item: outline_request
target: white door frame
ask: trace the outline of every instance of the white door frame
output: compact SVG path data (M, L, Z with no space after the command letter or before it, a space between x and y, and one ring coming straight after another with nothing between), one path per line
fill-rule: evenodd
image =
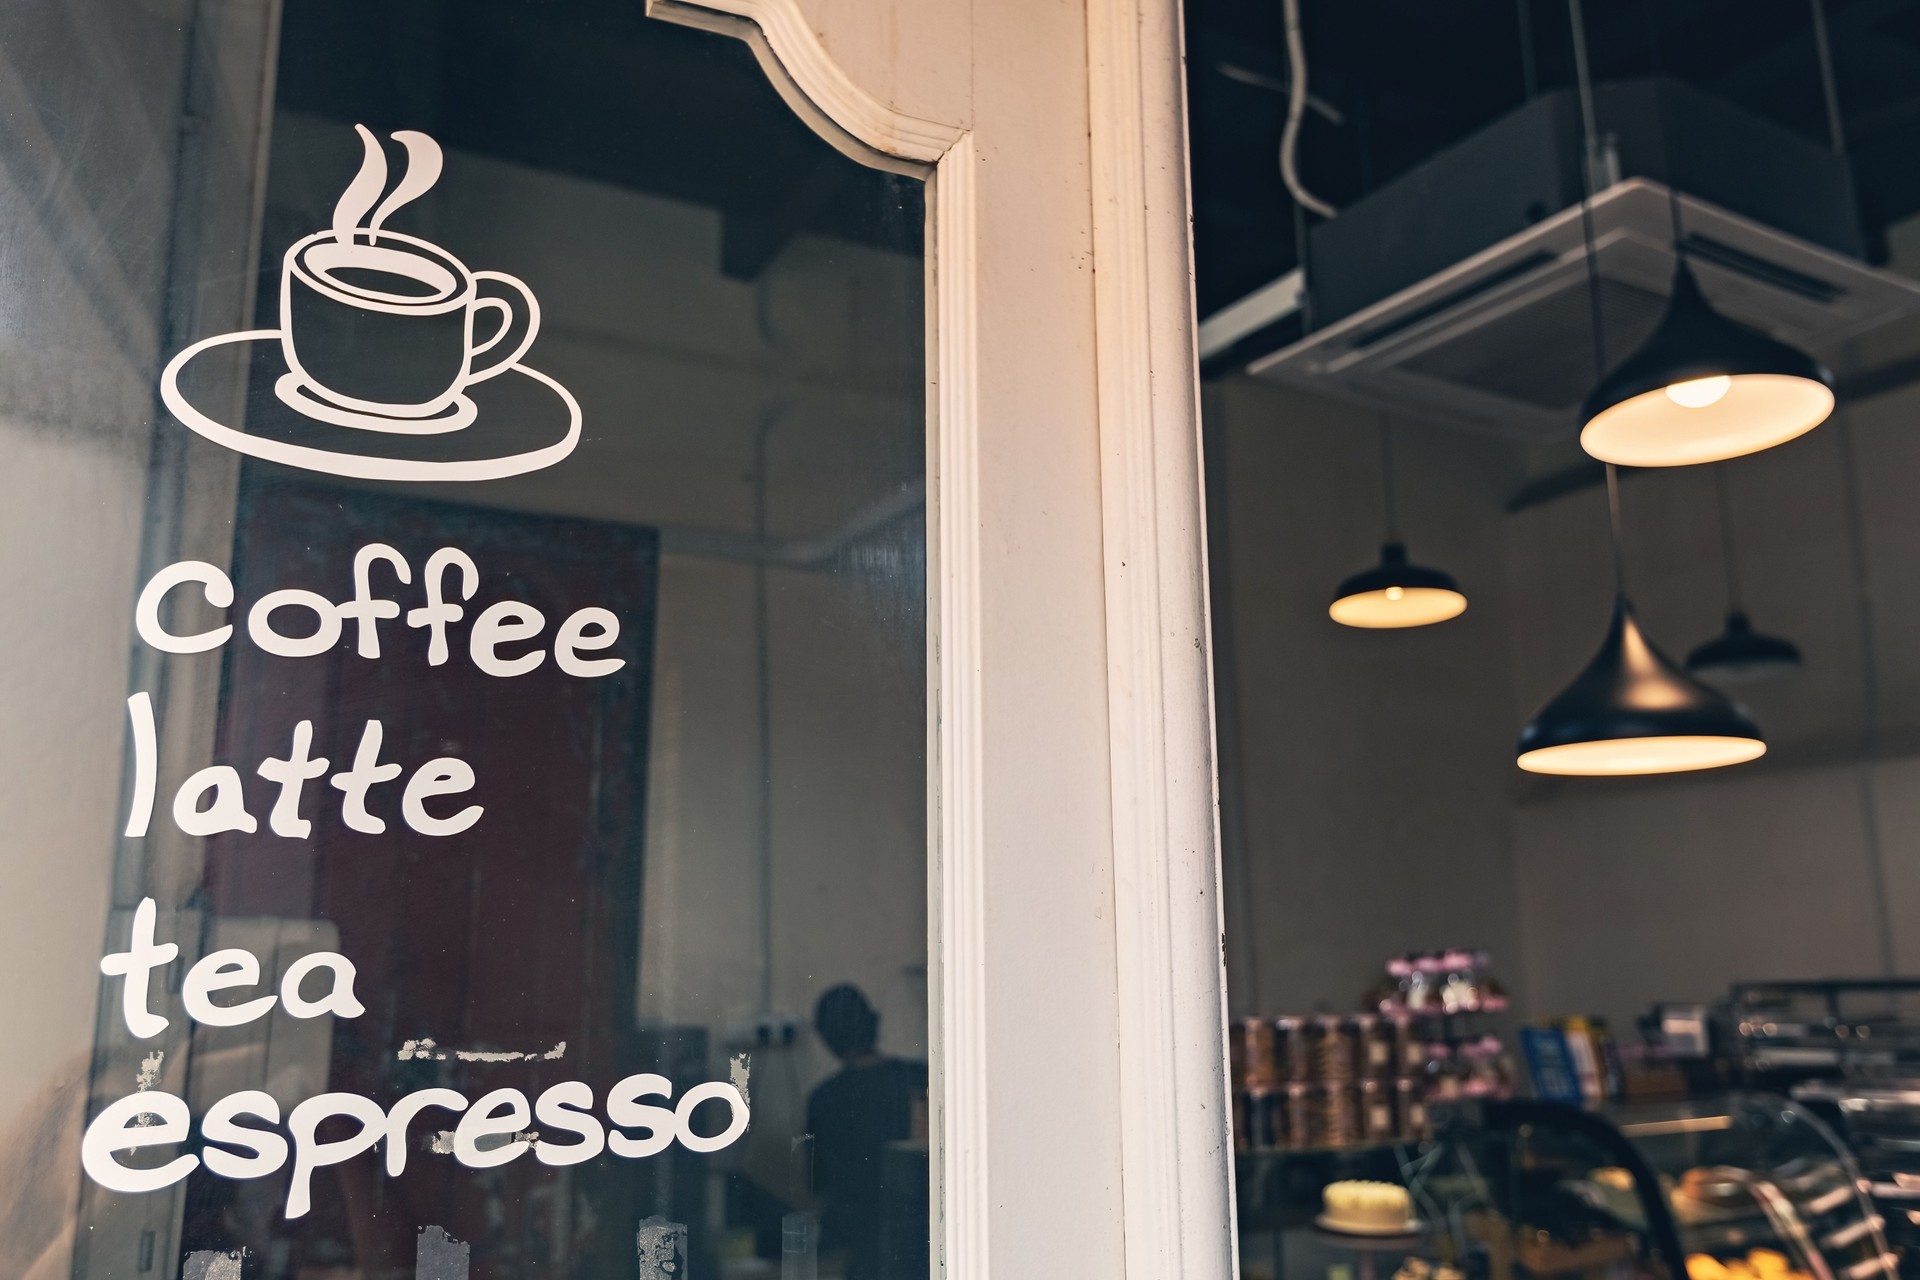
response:
M1235 1274L1209 638L1188 207L1183 66L1178 0L1084 0L1084 8L1003 0L646 0L652 16L747 38L785 101L850 157L930 180L929 309L930 980L936 1258L945 1276L1112 1275L1228 1280ZM858 84L835 55L848 54L890 86L885 101Z

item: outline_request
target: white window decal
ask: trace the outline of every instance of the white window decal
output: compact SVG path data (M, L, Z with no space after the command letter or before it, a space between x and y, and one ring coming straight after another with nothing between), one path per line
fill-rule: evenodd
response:
M540 331L540 304L525 282L499 271L475 270L430 240L383 229L389 215L433 187L443 166L441 147L425 133L401 130L390 136L406 150L407 164L390 189L386 154L371 130L356 124L365 150L363 163L335 206L331 227L298 240L283 256L277 329L245 330L202 339L179 352L162 372L161 398L180 422L200 435L244 454L304 469L360 479L478 482L550 467L570 455L581 435L581 410L571 393L553 378L521 363ZM213 379L190 376L196 362L235 345L275 370L273 402L257 401L245 423L223 423ZM539 388L534 395L490 394L485 384L508 373Z

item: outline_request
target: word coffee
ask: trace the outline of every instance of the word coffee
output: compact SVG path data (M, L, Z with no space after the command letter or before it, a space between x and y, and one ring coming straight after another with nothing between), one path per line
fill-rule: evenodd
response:
M306 588L281 588L263 595L246 611L245 634L262 651L285 658L311 657L334 650L352 625L355 652L365 660L382 658L381 621L402 618L402 601L375 591L375 566L402 587L414 583L414 569L402 553L382 542L358 548L351 567L351 596L338 602ZM620 638L619 617L599 605L576 609L555 628L550 647L519 648L540 638L548 620L540 610L519 600L487 604L467 629L465 649L472 664L487 676L512 679L540 668L551 652L556 667L568 676L597 679L624 668L624 658L585 656L611 648ZM231 621L197 630L175 629L162 620L162 607L177 590L194 586L205 603L223 612L234 607L236 591L226 572L206 561L182 560L162 568L145 584L135 604L135 630L146 644L164 653L195 655L227 645L237 629ZM470 555L456 547L443 547L429 556L420 574L420 603L405 611L404 625L428 632L427 665L445 666L454 650L450 632L480 588L479 567ZM415 765L400 792L401 815L409 829L436 838L462 834L481 819L485 807L446 800L470 792L477 781L469 763L443 755ZM178 786L169 811L177 828L191 836L258 832L260 818L248 807L241 770L224 762L200 769ZM261 760L253 772L276 788L266 822L273 835L300 839L309 838L313 826L302 810L306 784L325 776L333 761L312 754L314 722L304 718L294 725L287 754ZM382 834L388 824L367 808L372 789L398 781L405 768L379 759L385 732L381 719L365 720L349 767L331 775L344 826L359 833ZM127 699L135 767L125 836L143 838L149 831L158 785L158 737L151 697L142 690ZM292 615L305 615L306 629L283 629Z
M334 649L349 621L355 628L355 648L361 658L381 657L380 620L401 617L401 603L372 591L373 565L384 563L401 586L413 583L412 568L399 550L378 542L359 548L352 561L352 598L337 603L307 588L280 588L257 599L247 612L246 633L254 645L269 654L292 658L311 657ZM196 582L207 603L223 611L234 605L235 591L231 579L217 565L189 559L166 566L151 578L136 601L135 624L141 639L158 651L179 654L206 652L226 644L235 631L231 623L184 635L169 631L160 619L160 607L174 589ZM468 654L475 667L493 677L515 677L534 671L544 663L547 651L538 647L506 657L499 647L535 640L545 628L547 618L537 609L520 601L500 601L485 607L468 630ZM458 548L446 547L430 555L421 575L422 604L406 611L406 626L429 631L428 664L442 666L450 660L449 626L465 618L464 607L447 596L447 573L458 569L460 601L470 601L480 586L476 561ZM618 617L605 608L590 606L574 611L557 628L551 648L557 667L568 675L598 678L622 669L625 659L581 657L616 644L619 633ZM277 628L274 615L282 610L306 614L313 630L292 636Z

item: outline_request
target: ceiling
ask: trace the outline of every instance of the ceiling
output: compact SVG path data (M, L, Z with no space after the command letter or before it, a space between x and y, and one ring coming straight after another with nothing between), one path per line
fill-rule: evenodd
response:
M1350 202L1524 103L1530 94L1569 86L1574 78L1567 2L1560 0L1301 0L1310 92L1316 103L1303 128L1298 168L1308 189L1337 206ZM1288 82L1280 0L1186 0L1199 311L1203 317L1294 267L1294 204L1283 188L1276 163ZM1681 78L1824 143L1829 137L1808 0L1586 0L1586 24L1593 75L1599 81L1660 74ZM1920 52L1920 0L1825 0L1840 107L1870 258L1884 258L1886 227L1920 209Z

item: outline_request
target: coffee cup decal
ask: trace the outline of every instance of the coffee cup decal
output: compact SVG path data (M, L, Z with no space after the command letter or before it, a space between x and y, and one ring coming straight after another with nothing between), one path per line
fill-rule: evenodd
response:
M550 377L521 363L540 333L538 298L522 280L502 272L472 269L449 250L427 239L386 229L389 217L433 187L444 168L441 147L425 133L402 130L390 135L406 156L396 181L380 140L362 124L354 126L363 146L363 161L334 206L330 226L294 242L281 261L278 329L226 334L196 342L172 358L162 375L162 399L181 422L201 435L252 456L333 474L373 479L472 480L500 478L553 465L571 452L580 435L580 409L569 392ZM278 347L273 397L294 415L286 426L255 431L219 421L211 409L215 397L184 390L182 375L198 356L219 347L270 341ZM366 446L364 432L390 437L443 437L473 428L491 408L498 422L484 424L487 443L472 450ZM482 396L479 386L511 372L545 390L530 402L520 382L514 395ZM552 438L531 449L499 450L508 419ZM257 369L268 353L252 351Z

